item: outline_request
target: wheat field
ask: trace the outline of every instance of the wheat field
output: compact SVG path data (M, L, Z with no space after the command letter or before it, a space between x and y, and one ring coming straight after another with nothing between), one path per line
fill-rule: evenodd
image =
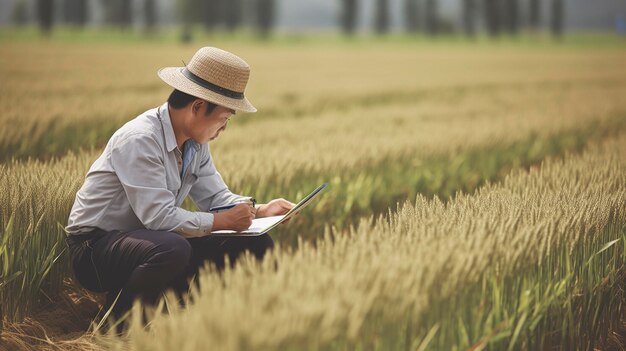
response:
M234 41L214 43L244 57L253 67L248 95L260 112L254 115L238 114L211 147L218 168L233 191L254 196L262 202L278 196L297 201L321 182L329 182L328 190L295 221L271 234L280 247L261 266L249 260L222 275L209 271L202 275L203 291L194 292L195 303L181 311L164 301L169 316L158 314L147 330L134 324L129 337L86 336L70 342L34 343L33 349L196 349L204 345L219 345L219 349L418 349L535 349L557 345L564 349L587 349L602 341L620 323L626 203L625 190L626 71L621 69L626 53L620 46L592 50L583 47L440 43L365 45L361 43L252 43ZM113 131L138 114L163 103L170 89L155 76L158 67L182 65L198 47L159 43L88 43L4 41L0 47L0 259L2 319L8 323L18 322L50 304L70 274L62 231L75 195L87 170Z
M459 350L491 348L541 350L556 339L563 349L588 349L599 336L598 324L617 318L624 312L619 296L603 291L623 283L626 213L626 138L622 137L588 149L580 156L568 156L563 160L549 160L530 172L515 172L498 185L487 185L471 196L460 195L446 204L419 196L414 203L407 203L387 221L370 227L366 220L348 233L328 233L314 246L303 242L295 251L278 249L260 265L251 259L221 275L209 271L203 274L192 305L182 311L170 302L168 315L157 314L147 330L136 318L127 340L106 346L134 350L195 350L210 346L225 350L306 349L378 349Z

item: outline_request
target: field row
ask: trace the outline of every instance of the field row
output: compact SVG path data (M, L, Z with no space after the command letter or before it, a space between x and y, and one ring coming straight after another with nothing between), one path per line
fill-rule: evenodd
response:
M528 165L546 156L581 146L594 133L600 136L611 130L621 130L626 109L626 84L576 84L535 85L463 90L443 90L418 101L398 98L343 108L336 107L295 118L276 118L252 120L253 116L237 116L225 134L211 145L218 167L233 191L254 196L262 202L280 196L296 200L322 182L329 182L331 186L324 198L293 224L274 234L278 240L291 245L301 236L309 239L319 236L327 224L341 228L354 223L361 217L386 213L398 203L421 193L448 196L459 190L469 190L513 167ZM97 152L81 152L48 162L31 161L0 164L0 227L5 234L3 240L10 253L11 263L3 266L4 290L13 292L3 297L5 315L18 320L36 305L41 291L56 292L67 269L66 258L63 254L62 231L74 196L90 163L97 157Z
M626 234L626 138L622 137L587 150L583 155L545 162L540 168L525 172L516 172L500 184L486 186L473 195L461 195L445 203L419 196L414 204L409 202L396 214L372 227L365 221L351 233L328 234L314 246L303 242L296 251L278 249L261 264L248 260L222 275L209 271L201 276L201 291L194 291L194 302L182 311L174 303L167 304L169 315L156 314L149 329L142 328L136 318L128 340L100 338L96 341L114 349L148 350L195 349L210 345L225 350L268 349L366 349L370 350L413 349L423 350L512 349L537 350L556 345L564 349L592 349L610 327L615 327L624 313L622 296L616 292L623 288Z
M295 246L300 238L309 241L320 237L329 225L340 231L362 219L393 212L397 203L412 199L418 194L446 198L459 191L470 192L487 181L501 179L512 169L530 166L549 156L556 156L568 151L576 151L588 143L619 133L626 128L625 118L614 118L602 122L592 123L548 137L529 136L520 142L462 150L450 155L404 155L359 168L335 170L337 174L329 180L323 173L302 173L287 184L270 178L257 185L264 190L263 195L268 198L280 196L296 199L323 181L329 181L329 187L322 198L300 215L298 220L274 231L273 238L284 246ZM19 321L39 305L42 290L51 296L57 292L64 276L68 274L67 256L64 252L63 229L75 192L82 182L82 174L91 161L89 155L69 156L54 162L30 161L1 165L0 190L0 226L4 235L0 248L7 258L2 271L3 285L0 291L5 317ZM189 200L186 207L194 208Z
M261 111L255 115L236 115L223 135L210 145L218 168L234 192L254 196L262 202L278 196L296 201L324 181L330 184L321 198L294 221L271 234L282 248L271 260L280 264L276 272L250 262L221 278L209 273L197 307L156 321L154 330L137 332L126 347L152 349L152 342L183 349L214 343L228 349L301 348L354 349L466 349L488 343L496 348L535 349L544 344L589 345L617 319L609 312L620 313L613 284L624 261L623 242L612 241L624 236L624 137L566 162L550 161L544 170L511 177L502 185L489 185L473 196L468 195L487 182L502 180L512 169L535 168L543 159L571 152L626 131L626 72L621 68L626 55L622 50L535 49L486 47L479 51L446 45L427 49L355 46L265 47L233 44L229 49L247 59L254 66L248 95ZM20 321L56 293L70 270L62 232L74 197L88 168L115 129L144 110L161 104L171 90L154 75L157 68L189 59L197 47L145 44L135 46L7 42L0 46L0 253L0 308L6 320ZM191 336L174 324L186 317L207 339ZM602 254L594 255L607 243L612 243ZM399 211L397 203L412 202ZM183 206L194 208L189 198Z
M601 50L595 53L566 49L556 50L488 47L478 51L463 47L445 46L422 50L409 47L395 47L391 50L383 47L261 47L232 44L229 48L248 60L252 66L252 76L247 94L259 109L261 113L237 118L253 124L276 118L287 120L297 117L316 120L320 115L336 114L353 113L379 107L377 124L391 122L395 107L409 113L416 101L427 106L416 112L437 119L437 107L453 109L449 102L472 97L502 107L508 99L500 100L499 89L512 94L533 92L581 90L585 89L610 91L616 86L616 94L623 89L626 74L620 68L626 54L619 50ZM80 148L101 147L117 127L145 110L164 101L170 89L155 76L159 67L182 65L182 60L188 60L197 48L174 46L141 45L124 47L113 45L94 46L83 44L42 43L38 45L8 42L0 47L0 117L0 160L29 157L44 158ZM231 128L237 129L243 121L236 121ZM493 100L484 100L481 95L494 96ZM530 105L535 102L519 99Z

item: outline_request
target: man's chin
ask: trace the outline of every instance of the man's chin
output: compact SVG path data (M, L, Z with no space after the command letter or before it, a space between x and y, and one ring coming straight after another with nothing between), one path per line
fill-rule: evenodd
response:
M201 144L206 144L211 141L215 140L218 137L209 137L211 138L203 139L193 139L196 143Z
M212 141L217 139L219 137L220 133L216 134L215 136L211 137L210 137L208 141Z

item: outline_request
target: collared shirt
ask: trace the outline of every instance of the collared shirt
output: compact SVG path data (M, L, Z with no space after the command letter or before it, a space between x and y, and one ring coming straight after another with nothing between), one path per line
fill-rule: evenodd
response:
M168 109L168 103L157 108L149 110L127 123L113 134L102 154L93 164L87 174L83 185L77 193L66 228L67 234L80 234L99 228L107 231L118 230L125 232L144 228L153 230L174 231L188 237L209 235L213 224L213 214L207 212L209 208L234 203L249 198L233 194L228 188L214 166L208 144L199 144L192 140L186 141L182 153L178 149ZM179 207L188 194L201 211L195 213Z

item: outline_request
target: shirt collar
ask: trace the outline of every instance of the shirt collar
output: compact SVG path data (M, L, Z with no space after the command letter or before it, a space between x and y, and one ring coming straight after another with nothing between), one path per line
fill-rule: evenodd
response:
M168 107L168 103L166 102L158 108L160 118L159 118L162 124L164 132L165 140L165 144L167 152L173 151L177 146L176 140L174 132L172 125Z
M166 102L158 108L160 119L164 130L165 140L165 144L167 152L173 151L177 146L177 144L170 116L168 107L168 103ZM189 139L187 142L191 144L195 150L195 151L199 151L201 147L199 144L192 139Z

